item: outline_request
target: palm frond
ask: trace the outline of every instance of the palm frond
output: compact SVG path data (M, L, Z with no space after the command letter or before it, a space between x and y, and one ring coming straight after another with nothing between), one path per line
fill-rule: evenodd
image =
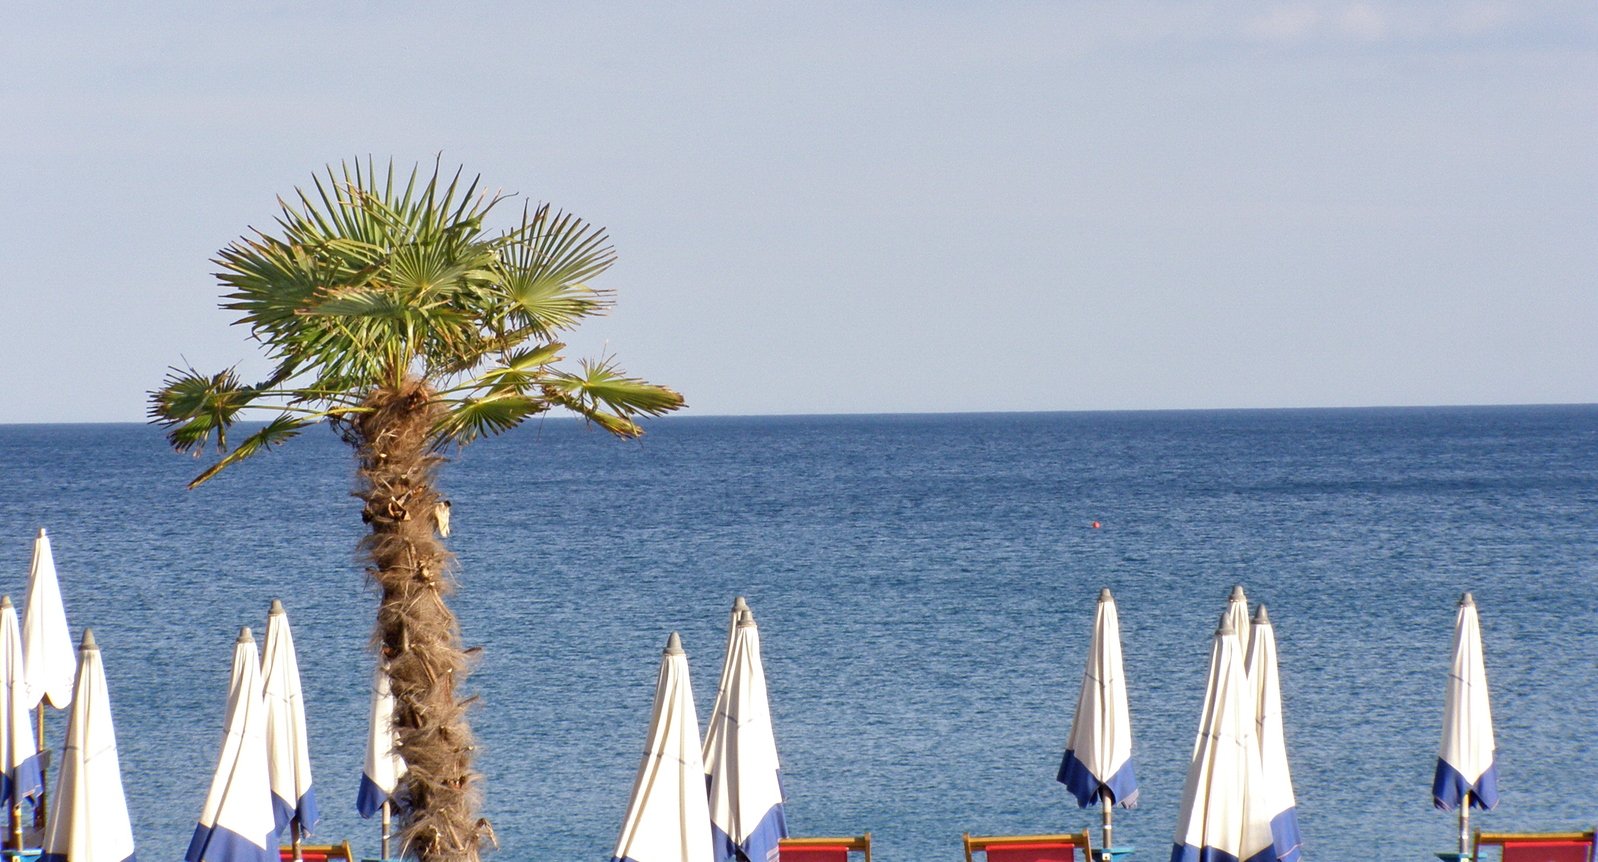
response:
M558 397L560 403L620 436L636 437L643 432L632 418L642 415L657 416L684 407L684 398L674 390L626 375L609 360L583 360L580 373L554 372L545 384L546 392Z
M482 374L465 384L461 388L472 389L487 387L489 393L518 392L525 393L533 386L541 383L547 375L544 371L546 366L560 359L559 352L566 346L558 341L538 346L514 351L505 356L502 364Z
M187 487L192 490L215 476L229 466L284 442L299 434L303 428L315 423L316 419L282 414L269 422L258 431L241 441L239 445L190 482Z
M496 435L512 429L528 418L549 410L549 405L542 399L512 392L465 399L456 403L435 428L434 437L441 443L449 442L464 445L480 437Z
M220 452L227 448L226 433L241 412L254 400L256 389L243 384L233 367L209 376L190 368L171 367L161 388L150 394L148 414L152 421L168 429L167 437L172 446L180 452L202 451L213 433L217 436L217 447Z
M586 282L614 264L616 255L603 228L592 226L573 215L551 211L547 203L532 210L524 208L521 225L507 234L500 250L496 273L512 303L507 315L520 326L526 326L547 339L552 333L572 328L584 318L604 311L610 305L606 295L590 287Z

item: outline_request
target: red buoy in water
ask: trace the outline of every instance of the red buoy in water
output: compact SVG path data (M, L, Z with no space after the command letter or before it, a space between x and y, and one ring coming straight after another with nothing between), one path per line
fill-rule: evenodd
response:
M1093 529L1100 529L1101 525L1100 521L1094 520L1091 524Z

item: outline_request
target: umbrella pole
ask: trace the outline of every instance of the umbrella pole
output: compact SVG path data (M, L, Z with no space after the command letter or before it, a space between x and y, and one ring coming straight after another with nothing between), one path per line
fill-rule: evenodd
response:
M299 816L296 814L291 821L291 833L292 855L294 862L303 862L302 847L302 831Z
M390 802L386 800L382 803L380 832L381 842L381 855L383 862L387 862L390 857Z
M1460 816L1459 821L1459 852L1461 859L1469 859L1469 810L1471 795L1468 790L1464 795L1459 807Z
M23 834L21 818L21 806L20 801L15 801L10 809L10 816L11 836L14 850L20 856L23 850Z
M46 811L48 782L47 778L48 762L48 748L45 738L45 704L43 698L36 707L37 745L40 756L41 787L38 802L34 809L34 826L42 831L47 821Z
M1108 790L1101 787L1100 795L1103 817L1103 844L1101 857L1104 862L1110 862L1112 855L1109 849L1113 846L1112 835L1112 806Z

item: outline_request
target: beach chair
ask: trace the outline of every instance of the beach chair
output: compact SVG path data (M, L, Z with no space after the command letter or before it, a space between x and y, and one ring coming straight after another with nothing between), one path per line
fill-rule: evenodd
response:
M347 841L336 845L301 845L301 858L306 862L356 862L350 845ZM280 846L280 862L291 862L294 858L293 848L289 846Z
M863 862L871 862L871 834L867 832L862 835L853 837L827 837L787 838L779 840L779 862L848 862L849 852L863 853Z
M1500 862L1595 862L1595 848L1598 844L1598 829L1584 832L1504 833L1477 831L1474 837L1474 859L1480 861L1483 846L1495 846L1500 848Z
M985 862L1077 862L1077 854L1080 850L1082 862L1090 862L1093 858L1088 830L1079 833L1012 836L973 836L968 833L963 835L966 862L975 862L974 853L984 853Z

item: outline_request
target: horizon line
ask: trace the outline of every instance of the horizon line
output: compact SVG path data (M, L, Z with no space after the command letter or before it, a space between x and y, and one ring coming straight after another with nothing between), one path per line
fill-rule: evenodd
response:
M648 418L644 421L651 423L671 419L850 418L950 416L980 416L1078 414L1214 413L1225 412L1285 412L1403 410L1496 409L1570 407L1598 407L1598 402L1501 402L1479 403L1326 405L1121 408L1074 408L1027 410L932 410L748 413L700 413L688 408L683 412ZM27 426L72 425L122 425L155 426L150 420L43 420L0 421L0 428ZM580 415L563 413L529 417L529 421L569 420L584 421ZM240 425L269 420L241 420Z

